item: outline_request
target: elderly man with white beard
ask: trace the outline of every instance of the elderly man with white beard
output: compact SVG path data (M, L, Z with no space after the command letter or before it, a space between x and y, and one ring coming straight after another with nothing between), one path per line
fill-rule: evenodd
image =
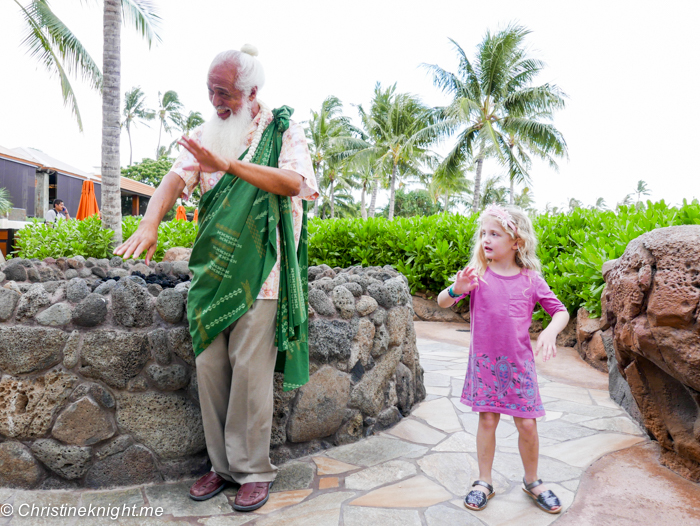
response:
M210 100L216 111L210 120L179 142L185 149L159 185L136 232L114 252L127 258L145 253L148 262L156 250L158 225L179 195L186 199L199 183L203 195L200 202L199 230L189 264L194 277L188 294L188 317L196 361L198 387L206 444L213 469L192 485L190 495L193 500L207 500L222 491L228 481L240 484L233 509L252 512L266 503L277 469L269 459L273 406L274 371L284 372L283 390L296 389L308 381L308 310L306 210L308 201L319 197L303 127L289 120L292 110L285 106L271 111L257 96L265 78L255 48L245 45L242 50L221 52L211 64L207 82Z

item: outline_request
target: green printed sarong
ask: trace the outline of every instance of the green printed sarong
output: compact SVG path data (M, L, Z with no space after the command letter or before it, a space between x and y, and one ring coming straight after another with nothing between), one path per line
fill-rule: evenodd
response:
M193 278L188 295L188 317L195 356L204 351L222 331L243 315L253 304L277 260L277 225L280 233L280 277L275 342L279 350L275 370L284 373L284 391L303 386L309 380L308 343L308 275L307 201L303 201L303 222L301 236L297 249L294 237L291 199L264 191L227 172L213 188L202 196L200 203L199 229L189 263ZM273 120L265 130L251 163L277 168L282 142L282 135L288 128L292 109L285 106L273 111Z

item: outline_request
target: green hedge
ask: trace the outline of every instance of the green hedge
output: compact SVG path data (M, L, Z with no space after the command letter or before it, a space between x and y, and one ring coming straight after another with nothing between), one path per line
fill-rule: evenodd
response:
M383 218L322 220L314 217L309 223L309 257L311 265L327 264L333 267L392 265L407 277L412 292L423 291L437 292L448 286L451 277L469 261L477 218L450 214L388 219ZM629 242L644 233L660 227L685 224L700 224L700 205L695 201L678 208L670 207L662 201L657 203L647 202L643 208L623 207L617 212L585 209L577 209L568 214L538 215L533 221L540 242L539 251L545 279L573 315L579 307L584 307L596 317L600 312L600 297L603 286L601 267L604 262L621 256ZM113 232L102 230L100 219L91 218L84 221L59 221L55 228L37 221L18 232L15 242L20 251L15 255L23 258L68 257L76 255L103 258L112 256L109 247ZM168 248L177 246L192 247L196 236L198 225L185 221L162 222L159 228L159 246L154 259L159 262ZM123 223L123 236L126 240L137 228L140 217L125 217ZM545 318L539 311L535 318Z
M52 225L36 219L15 234L15 257L43 259L47 257L59 258L80 255L84 257L111 258L113 254L110 248L113 232L102 228L101 220L94 216L81 221L73 220L62 220ZM160 223L158 248L154 256L154 261L161 261L166 250L173 247L192 247L197 233L197 224L186 221L170 221ZM140 217L125 216L122 222L123 239L128 239L135 231L141 219Z
M381 218L367 219L311 220L310 225L310 263L344 267L355 265L392 265L407 276L412 292L421 291L438 292L449 285L451 277L470 260L471 244L476 225L476 218L447 214L426 217L398 218L391 221ZM696 201L678 208L670 207L662 201L657 203L647 202L644 208L622 207L618 212L578 209L568 214L538 215L533 221L540 243L539 252L545 278L553 290L573 315L582 306L596 316L600 315L600 296L604 284L601 269L604 262L621 256L629 242L644 233L660 227L685 224L700 224L700 206ZM545 318L544 314L538 311L536 318Z

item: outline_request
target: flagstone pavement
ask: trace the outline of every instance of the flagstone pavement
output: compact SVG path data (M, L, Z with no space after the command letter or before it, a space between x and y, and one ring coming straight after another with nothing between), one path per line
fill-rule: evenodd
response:
M700 525L700 485L688 482L657 463L658 447L608 395L607 376L584 364L573 349L560 348L557 359L537 363L541 396L548 414L538 422L541 455L539 473L564 504L564 513L557 515L544 514L521 489L522 467L517 448L518 435L511 417L504 416L499 424L493 477L496 495L483 512L467 511L462 503L468 486L478 476L475 436L479 417L459 401L467 365L469 336L466 324L415 322L422 365L425 370L426 399L392 429L353 444L327 450L283 465L268 503L256 512L245 514L232 511L234 487L205 502L194 502L186 496L191 481L169 484L137 486L104 491L28 491L0 489L0 504L11 505L18 511L22 504L66 506L161 507L164 514L161 518L103 517L80 518L0 516L0 526L122 525L126 526L175 525L236 526L365 526L522 525L545 526L557 520L557 525ZM9 508L1 507L4 516Z

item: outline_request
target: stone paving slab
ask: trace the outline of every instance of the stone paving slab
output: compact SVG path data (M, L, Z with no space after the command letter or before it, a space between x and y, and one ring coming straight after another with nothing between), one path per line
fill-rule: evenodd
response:
M403 508L423 508L449 500L452 496L445 488L423 476L417 476L406 480L374 490L354 500L349 504L357 506Z
M403 456L411 452L418 452L427 451L426 447L401 441L396 441L388 438L380 437L371 437L368 439L357 443L339 447L333 450L324 452L325 456L329 456L337 460L352 464L356 464L368 467Z
M560 516L541 512L521 489L522 465L518 450L518 434L512 418L503 414L497 430L497 450L494 462L493 481L497 494L484 511L472 512L462 505L471 481L478 476L475 439L479 415L459 402L468 358L469 335L466 324L416 322L418 346L424 366L428 398L393 428L356 443L331 449L282 465L267 505L250 514L234 512L231 506L238 486L233 485L208 502L194 502L187 496L191 481L98 491L28 491L0 489L0 503L32 502L36 504L162 506L165 514L160 518L104 517L87 519L0 517L0 525L61 526L65 525L170 526L200 525L211 526L333 526L378 525L469 526L570 524L580 526L607 524L645 524L652 515L656 526L700 524L700 487L676 476L658 464L655 447L636 423L608 397L606 375L584 364L573 349L559 349L557 358L544 364L539 358L536 363L547 416L538 419L540 438L539 474L559 496L565 508ZM613 495L621 508L600 502ZM658 499L668 507L659 508Z
M320 456L318 457L314 457L313 460L317 467L317 474L322 475L337 474L358 469L358 466L349 464L325 457Z
M422 444L435 445L443 440L447 435L430 427L418 421L411 419L404 419L388 432L388 434L413 442Z
M558 459L570 465L584 468L601 456L608 453L629 447L645 440L645 438L617 433L602 433L586 437L572 440L556 445L543 447L540 451L541 455Z
M444 397L442 397L436 400L420 404L417 408L412 411L412 416L417 417L423 420L429 425L446 433L461 431L462 428L455 412L454 406L450 400Z
M401 460L394 460L361 471L357 473L350 475L345 478L345 487L349 489L367 491L386 484L399 481L416 475L417 471L416 466L412 463Z
M191 485L192 481L174 484L145 486L145 493L151 506L160 507L167 511L168 514L177 517L181 517L192 516L200 514L209 516L214 515L221 515L234 512L227 497L221 493L210 499L205 501L195 501L189 498L182 499L182 495L187 496Z
M344 526L366 526L371 525L394 526L421 526L422 524L419 512L414 510L402 510L379 508L365 508L354 506L349 506L344 509L343 517L344 519Z
M307 490L284 491L286 492L271 493L268 501L265 506L259 509L256 513L265 515L286 507L298 504L303 501L313 493L313 489L306 489Z

